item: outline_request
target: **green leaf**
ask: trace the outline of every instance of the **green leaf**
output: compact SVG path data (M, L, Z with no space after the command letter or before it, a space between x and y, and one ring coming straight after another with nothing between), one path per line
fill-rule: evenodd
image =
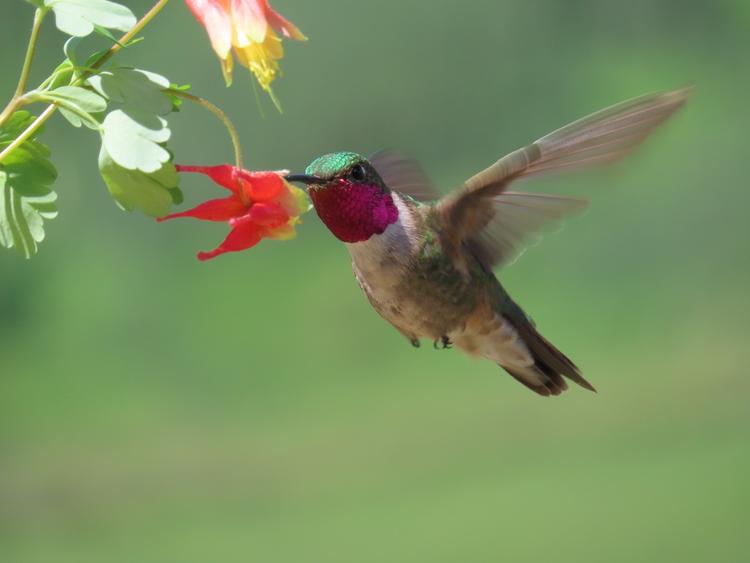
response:
M20 195L9 182L4 172L0 171L0 245L9 248L14 248L28 259L38 252L38 244L45 239L44 220L54 219L57 215L56 199L57 195L50 190L45 196L30 197Z
M169 190L174 205L181 205L184 201L184 195L182 191L179 187L174 187Z
M46 146L34 141L27 141L17 148L8 156L4 159L0 167L4 172L13 188L22 195L32 197L43 196L49 192L49 187L57 179L57 171L48 159L49 151Z
M114 29L125 32L131 29L138 20L130 9L122 5L106 0L44 0L45 6L51 8L55 14L56 24L59 30L72 36L83 37L92 33L98 27L109 29Z
M102 72L87 81L99 94L111 101L119 103L127 108L131 108L139 112L160 115L165 115L172 111L172 102L170 98L163 90L171 87L168 79L158 74L139 69L125 68L120 68Z
M71 36L65 43L63 49L65 55L70 62L75 66L79 65L76 51L78 47L81 43L83 39L81 37Z
M108 30L96 24L94 27L96 33L106 38L115 44L121 47L125 47L125 45L121 44L119 40Z
M70 84L75 73L74 63L67 59L55 69L49 79L49 83L46 87L47 90L51 90L66 85Z
M176 95L172 93L166 92L172 104L172 111L179 112L184 100L183 98ZM188 84L181 85L173 83L170 86L170 90L181 92L185 92L191 90L191 86L192 85Z
M178 176L175 167L171 162L167 162L156 171L149 173L123 168L111 157L103 145L99 157L99 166L101 174L110 192L114 198L123 209L130 211L138 209L151 216L158 217L166 215L172 204L182 194L177 186Z
M35 120L35 116L31 115L28 111L21 110L14 112L11 116L0 128L0 147L1 147L10 143L14 140Z
M105 111L107 107L107 102L103 97L96 93L84 88L76 86L62 86L50 91L43 93L45 100L56 102L66 106L74 106L83 112L90 113L100 113Z
M88 127L96 130L100 129L100 124L91 114L103 113L107 107L107 102L102 96L90 90L76 86L63 86L53 90L35 93L32 98L58 104L61 108L62 115L77 128L84 124Z
M88 121L83 119L76 113L66 109L64 107L60 107L59 110L60 113L73 127L80 128L85 122L89 128L95 129L97 127L92 127L93 124L89 124Z
M170 158L169 152L162 146L170 137L171 133L167 125L166 120L159 116L134 111L116 110L107 115L102 125L103 129L102 139L103 145L113 160L122 167L132 170L136 169L146 173L153 173L160 169Z
M23 143L7 156L0 165L0 245L9 248L14 247L28 259L37 252L39 243L44 239L44 220L52 219L58 215L55 202L57 197L50 187L57 177L57 172L49 160L49 149L33 137ZM18 111L0 129L0 148L9 145L34 119L28 112Z
M161 75L139 69L119 68L102 72L88 80L90 86L113 104L121 106L106 116L102 125L103 145L109 157L121 167L131 170L138 170L147 174L157 172L171 157L163 145L170 139L171 133L163 116L171 112L173 107L170 97L162 90L169 89L170 81Z

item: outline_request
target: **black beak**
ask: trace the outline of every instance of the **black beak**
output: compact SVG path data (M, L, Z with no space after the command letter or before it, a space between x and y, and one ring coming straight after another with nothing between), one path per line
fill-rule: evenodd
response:
M326 182L320 178L316 176L309 175L303 174L290 174L285 177L286 180L290 182L297 182L302 183L310 185L322 184Z

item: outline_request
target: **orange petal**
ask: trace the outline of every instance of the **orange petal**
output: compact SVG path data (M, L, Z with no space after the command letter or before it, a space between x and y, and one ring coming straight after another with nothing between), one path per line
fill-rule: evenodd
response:
M237 169L237 175L247 198L254 202L265 202L274 200L281 195L284 189L284 185L283 181L279 175L273 172L251 172Z

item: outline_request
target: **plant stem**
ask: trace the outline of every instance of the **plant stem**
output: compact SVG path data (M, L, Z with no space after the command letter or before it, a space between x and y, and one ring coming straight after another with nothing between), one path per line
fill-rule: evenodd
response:
M183 91L172 89L166 89L165 92L175 96L183 98L199 105L211 112L223 123L229 134L234 149L235 163L238 168L243 168L242 157L242 152L238 133L236 128L227 115L217 106L205 99Z
M46 9L38 8L35 12L31 35L29 41L25 58L18 84L15 92L14 97L19 97L24 94L35 52L41 24L46 13Z
M29 126L0 153L0 162L33 135L40 126L56 111L57 107L56 105L49 105Z
M114 45L91 65L93 69L98 69L114 55L136 35L165 7L169 0L158 0L150 10L135 24L133 28L122 36L118 43ZM23 133L0 153L0 162L21 144L35 133L55 112L58 106L52 103L31 123ZM0 124L13 112L19 103L20 97L15 97L0 116ZM84 73L74 84L79 85L92 75L91 71ZM33 57L33 49L26 59ZM38 23L35 28L38 34Z
M98 69L132 40L167 4L169 0L158 0L152 7L134 26L131 30L126 33L119 39L118 43L114 45L91 65L93 69ZM92 73L88 72L81 76L79 82L89 77Z
M19 79L15 92L11 100L6 107L0 114L0 124L1 126L17 108L20 104L19 101L25 90L35 52L39 34L40 27L47 10L46 8L38 8L35 12L30 38L28 43L27 50Z

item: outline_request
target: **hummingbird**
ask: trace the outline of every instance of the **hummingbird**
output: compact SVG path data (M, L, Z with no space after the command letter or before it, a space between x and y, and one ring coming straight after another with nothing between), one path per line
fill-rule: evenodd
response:
M465 181L460 187L440 198L418 162L397 152L383 151L368 158L354 152L336 152L315 158L302 174L286 175L287 180L306 184L313 205L321 221L350 251L355 279L376 312L418 348L422 339L432 340L436 348L455 347L468 354L493 361L523 385L542 396L558 395L567 388L566 378L591 391L596 389L583 377L579 368L538 331L533 321L510 296L493 272L513 259L542 227L586 206L584 199L509 190L513 182L542 174L612 163L627 155L657 127L686 103L690 89L680 89L641 96L615 105L575 121L507 155Z

